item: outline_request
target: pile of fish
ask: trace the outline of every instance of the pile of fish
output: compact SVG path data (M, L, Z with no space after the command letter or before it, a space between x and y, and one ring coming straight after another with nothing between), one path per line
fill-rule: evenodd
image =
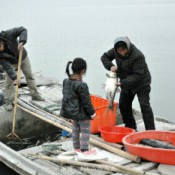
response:
M171 149L175 149L175 146L168 142L163 141L159 140L151 139L142 139L140 142L140 144L156 148Z

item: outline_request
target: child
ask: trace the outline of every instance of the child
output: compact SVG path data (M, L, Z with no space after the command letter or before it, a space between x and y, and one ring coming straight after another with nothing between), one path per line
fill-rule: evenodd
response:
M89 150L90 127L90 120L94 118L95 116L95 111L92 105L88 88L87 84L82 80L83 75L85 75L87 68L87 64L85 60L81 58L75 58L74 60L67 63L66 72L69 78L65 79L63 82L63 96L62 103L61 116L65 118L70 119L72 120L73 128L72 132L73 144L74 148L76 152L81 152L86 155L93 155L95 152L95 150ZM69 68L70 64L73 73L71 74L70 75ZM80 136L80 132L81 134L81 139Z

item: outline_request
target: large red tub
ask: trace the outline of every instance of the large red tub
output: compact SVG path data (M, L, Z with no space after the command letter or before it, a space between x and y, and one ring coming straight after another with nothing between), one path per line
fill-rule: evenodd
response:
M117 111L117 104L118 103L114 102L114 111L109 110L107 113L106 110L109 102L107 101L109 100L93 95L91 95L91 100L93 105L95 109L96 115L95 119L91 120L91 133L96 134L94 133L99 133L99 128L107 126L114 126L116 125Z
M128 152L135 155L147 160L160 163L165 164L175 165L175 150L173 149L169 149L155 148L138 145L137 144L143 139L155 139L163 141L168 142L175 146L175 132L165 131L146 131L144 132L140 132L131 134L123 138L123 143L127 148Z

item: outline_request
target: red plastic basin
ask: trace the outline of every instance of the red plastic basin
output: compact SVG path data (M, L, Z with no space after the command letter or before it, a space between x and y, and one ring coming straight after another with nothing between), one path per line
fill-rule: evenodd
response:
M91 100L95 110L96 114L96 115L95 119L91 120L91 133L96 134L94 133L99 133L99 128L110 126L114 126L116 125L117 113L117 104L118 103L114 102L114 111L109 110L107 113L106 110L109 102L108 100L94 95L91 95ZM107 119L107 123L106 121Z
M119 143L121 143L123 138L124 137L129 134L135 132L133 129L125 127L119 126L114 126L112 127L104 127L100 128L101 135L104 140L108 142Z
M127 148L128 152L135 155L147 160L160 163L165 164L175 165L175 150L171 149L153 148L140 145L135 145L137 144L143 139L155 139L160 140L171 143L172 144L175 146L175 132L165 131L143 131L145 132L140 132L131 134L123 138L123 144L127 146Z

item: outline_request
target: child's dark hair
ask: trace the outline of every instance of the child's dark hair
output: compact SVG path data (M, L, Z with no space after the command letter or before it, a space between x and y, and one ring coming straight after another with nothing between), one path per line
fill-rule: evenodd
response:
M81 58L76 58L72 61L70 61L67 63L66 70L67 75L70 77L70 73L69 68L70 64L72 64L71 68L73 72L73 74L80 74L80 73L83 69L85 74L87 69L87 64L85 60Z

